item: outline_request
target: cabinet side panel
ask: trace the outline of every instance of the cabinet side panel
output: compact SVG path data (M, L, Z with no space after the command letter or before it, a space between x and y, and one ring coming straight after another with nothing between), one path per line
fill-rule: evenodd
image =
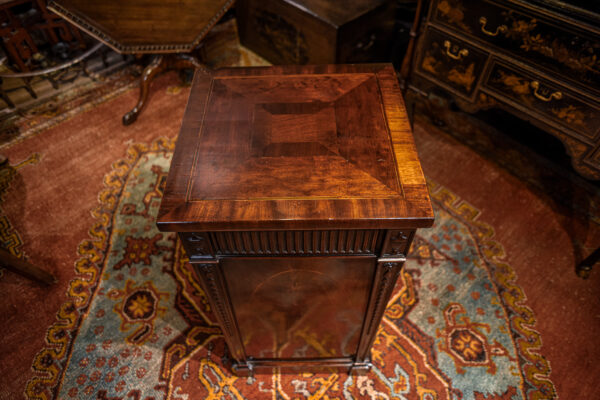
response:
M356 354L375 269L375 256L334 257L228 258L220 260L246 355L255 359L276 358L298 359L315 358L351 357Z
M329 64L335 62L336 28L314 15L298 7L292 2L273 0L244 0L236 2L241 11L237 16L240 39L242 44L276 65L303 64Z

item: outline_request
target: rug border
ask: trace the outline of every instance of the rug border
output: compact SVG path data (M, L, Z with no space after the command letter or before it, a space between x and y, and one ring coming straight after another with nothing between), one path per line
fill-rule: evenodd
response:
M46 400L55 398L66 368L61 370L56 366L69 357L74 342L71 333L78 329L89 308L92 299L99 286L99 281L105 267L106 253L113 227L112 219L118 207L120 198L128 176L143 155L155 152L173 152L176 140L160 136L150 144L136 143L129 146L125 157L113 163L111 171L104 176L103 181L105 187L98 195L99 204L91 212L96 221L88 232L90 237L81 242L77 252L81 256L75 263L75 276L69 283L66 300L60 307L56 315L56 320L46 331L46 345L36 355L30 369L37 374L27 382L24 394L27 399Z
M486 268L488 273L492 278L491 282L495 287L495 291L499 296L510 328L522 336L517 338L510 334L511 338L518 350L517 356L523 356L527 362L519 361L520 372L523 382L531 384L530 388L525 387L521 388L527 398L538 400L558 399L556 388L550 378L551 370L550 362L539 352L542 346L541 334L535 330L536 319L533 310L526 305L527 297L523 290L517 283L517 275L515 271L506 261L506 253L503 246L498 242L494 240L495 232L492 226L478 219L481 213L478 209L444 186L428 178L427 181L431 199L456 217L466 222L467 226L476 228L475 236L478 243L477 249L482 251L481 257L487 263Z

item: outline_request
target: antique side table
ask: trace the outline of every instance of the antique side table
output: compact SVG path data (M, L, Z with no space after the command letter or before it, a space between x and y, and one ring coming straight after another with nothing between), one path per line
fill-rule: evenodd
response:
M138 101L135 107L123 116L123 125L129 125L135 121L145 106L151 82L156 75L167 69L186 69L205 68L195 56L194 51L209 31L233 4L234 0L165 0L159 1L137 0L104 0L100 1L78 0L48 0L48 8L120 53L140 55L145 54L154 54L154 58L144 70L140 79L140 92Z
M393 67L376 64L223 69L210 74L196 72L157 221L160 230L178 232L191 263L195 265L226 340L236 373L245 374L268 367L312 368L316 366L365 370L370 367L370 349L387 303L399 275L416 228L432 226L434 216Z

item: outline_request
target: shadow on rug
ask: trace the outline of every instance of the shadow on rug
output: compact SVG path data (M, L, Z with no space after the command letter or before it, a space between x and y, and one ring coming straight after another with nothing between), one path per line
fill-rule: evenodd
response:
M91 238L79 246L78 277L70 282L69 299L58 311L56 323L48 330L46 347L35 358L33 368L37 375L27 383L26 396L30 399L219 399L223 398L242 399L269 398L278 399L355 399L546 399L555 397L554 384L549 380L550 366L546 359L538 353L541 343L532 311L525 305L525 294L516 284L514 270L505 262L502 245L494 241L494 228L478 220L478 210L438 184L429 182L436 215L436 223L432 229L419 231L403 274L379 330L372 354L374 369L365 376L357 376L337 373L283 375L276 370L270 375L258 375L253 378L237 378L223 364L224 342L201 287L174 233L160 233L154 224L174 145L174 140L161 138L148 145L130 145L127 157L114 163L112 171L104 177L105 188L99 195L100 203L94 212L97 222L90 230ZM327 354L330 343L312 340L311 332L297 332L301 339L316 352Z

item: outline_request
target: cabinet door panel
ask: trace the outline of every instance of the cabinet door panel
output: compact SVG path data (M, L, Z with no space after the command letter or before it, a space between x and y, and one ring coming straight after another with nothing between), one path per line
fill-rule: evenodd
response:
M247 357L256 359L275 358L297 358L351 357L356 354L375 269L375 257L362 256L358 257L300 257L262 258L222 258L221 264L233 310Z

